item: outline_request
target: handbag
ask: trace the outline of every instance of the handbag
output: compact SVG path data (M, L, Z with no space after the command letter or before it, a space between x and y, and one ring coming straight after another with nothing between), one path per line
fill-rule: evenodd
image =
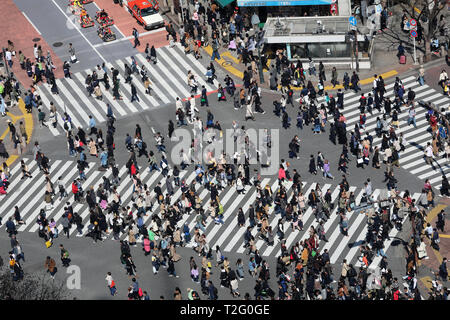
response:
M52 242L53 241L49 240L45 242L46 248L48 248L52 246Z

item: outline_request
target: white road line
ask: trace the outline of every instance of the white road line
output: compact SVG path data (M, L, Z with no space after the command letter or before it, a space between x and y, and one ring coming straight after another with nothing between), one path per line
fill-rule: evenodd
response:
M273 251L280 241L278 237L275 237L274 242L276 243L272 246L268 246L262 255L265 256L270 256L271 252ZM287 231L292 222L290 221L285 221L283 225L285 232L285 238L287 234ZM289 203L294 195L294 190L289 198L288 204ZM302 188L306 186L307 184L304 180L302 183ZM293 233L293 230L292 231Z
M360 213L358 213L356 219L351 224L348 229L348 236L346 237L342 237L341 241L339 241L339 243L338 247L333 250L333 254L330 258L330 264L334 264L340 256L344 249L346 248L347 244L365 217L365 215ZM365 191L363 188L358 195L355 200L355 205L360 202L360 200L362 196ZM351 211L348 217L348 221L350 225L350 218L357 214L353 211ZM340 230L340 227L338 227L337 230ZM331 238L329 241L331 242ZM335 240L334 238L333 243Z
M178 79L180 79L180 83L182 86L182 91L189 96L190 96L190 94L187 90L185 86L189 85L183 81L184 82L181 82L183 78L187 79L187 73L188 72L184 73L179 69L177 64L171 59L169 55L167 55L161 48L157 48L159 49L156 49L158 55L162 57L164 62L171 66L171 69L177 73L178 75Z
M349 264L350 263L351 263L361 244L357 244L361 242L362 242L365 237L367 233L367 221L363 229L358 235L356 239L354 241L352 246L347 254L345 258ZM373 200L375 201L377 200L380 193L380 189L375 189L372 195ZM374 204L374 209L375 211L378 205ZM359 215L364 217L365 215L360 213Z
M34 28L39 35L43 35L41 33L31 20L25 13L25 12L22 11L22 13L24 16L28 21Z
M326 222L324 226L325 232L327 232L332 225L339 217L338 211L339 207L339 203L335 203L335 208L331 214L331 218ZM334 231L328 239L328 242L323 247L320 252L322 254L326 248L329 250L334 243L334 242L340 234L340 231L339 224ZM357 188L353 186L351 186L348 192L354 192ZM336 188L336 190L339 190L339 188Z
M52 217L51 218L51 214L58 208L54 207L51 212L47 215L47 219L54 218L55 222L59 221L59 220L65 212L63 211L65 210L58 210L56 214ZM84 185L82 190L86 190L85 186L91 183L95 176L95 172L93 175L89 176L87 180L82 183ZM64 202L73 202L70 204L74 205L76 203L73 201L74 197L73 193L69 192L68 191L69 197L60 202L66 201ZM88 175L94 166L90 165L85 172L86 176ZM30 232L35 232L38 228L39 227L36 223L30 230Z
M387 255L387 252L390 246L395 239L399 231L394 227L395 228L392 228L389 234L389 240L385 241L384 246L384 251ZM378 266L382 258L381 255L379 256L375 256L375 257L372 262L369 266L368 268L370 271L374 271ZM422 194L418 193L414 193L413 197L412 198L417 200L420 196ZM402 224L408 219L408 215L405 215Z
M174 58L177 59L186 70L189 70L188 65L185 60L186 59L183 59L179 53L175 48L171 48L167 46L165 48L169 51ZM204 79L204 75L197 75L197 80L198 80L200 84L204 85L208 92L213 90ZM193 71L192 69L191 67L191 71ZM187 71L186 74L187 76Z
M91 96L88 96L87 92L82 92L78 85L74 83L70 88L74 90L75 94L83 101L88 108L88 110L92 112L94 117L100 122L106 122L106 120L102 115L97 109L97 107L101 110L106 114L106 106L104 111L102 107L100 104L97 99ZM84 89L86 90L85 86Z
M176 85L175 86L181 93L181 94L185 96L179 98L190 97L191 93L184 87L184 80L179 79L178 77L174 77L174 76L173 72L170 72L162 62L162 61L166 62L163 60L161 58L155 66L155 68L159 66L160 70L165 74L160 74L158 71L157 75L160 77L156 78L161 81L163 77L167 77L167 78L172 80L172 85ZM168 89L170 88L165 88Z
M227 237L230 235L237 223L236 216L237 218L236 209L241 202L245 197L248 191L250 192L251 187L246 190L246 194L241 194L235 197L233 202L226 210L224 214L224 223L233 215L233 218L226 229L222 231L221 236L216 240L215 244L210 246L213 250L217 246L221 246ZM218 223L208 235L211 240L223 225ZM257 192L256 187L254 191L246 203L253 203L256 198ZM269 180L266 177L266 184ZM230 189L231 192L234 189Z
M37 90L42 100L44 105L47 109L49 112L50 110L50 102L47 98L46 94L43 94L39 88L38 86ZM59 135L59 131L50 124L48 124L48 127L51 133L55 136ZM61 127L62 118L59 112L57 111L56 114L58 123ZM42 87L45 88L45 86Z
M197 67L203 74L204 77L206 74L206 68L197 60L190 54L187 54L186 56L193 64L197 66ZM183 51L184 50L181 46L181 44L177 42L176 45L179 48ZM215 86L218 87L219 82L216 80L213 81Z
M33 196L33 198L28 200L25 208L21 210L21 216L26 217L37 201L41 201L41 204L37 206L45 206L44 197L46 189L41 186L41 190L39 190L37 195ZM39 208L35 208L33 212L28 216L25 222L26 224L21 225L18 231L24 231L27 227L29 225L36 219L40 212ZM58 177L63 175L63 174L69 167L72 163L67 161L59 170L56 174L52 174L55 181Z
M162 218L160 209L160 205L155 204L158 203L157 198L154 205L158 205L157 206L154 211L153 209L153 213L146 216L144 216L144 224L145 226L147 222L152 215L156 213L161 220ZM161 182L162 190L161 190L163 194L167 194L167 188L166 186L167 178L163 177L160 181L157 182ZM182 188L179 188L175 194L171 197L171 203L174 204L178 198L180 195L181 197L181 190L179 194L176 193ZM180 180L181 181L187 173L188 171L186 170L182 170L184 171L181 171L179 176ZM152 189L151 193L151 197L154 198L156 193ZM187 182L186 185L190 185Z
M128 114L122 107L118 102L116 99L115 101L112 95L108 90L104 89L105 90L102 90L103 95L107 98L108 102L107 103L111 104L121 116L124 116ZM79 80L82 83L84 83L79 73L75 74L75 75ZM87 70L84 72L91 73L93 72L91 70ZM119 95L121 90L119 86ZM112 87L111 85L111 89L112 91Z
M270 254L273 250L275 246L276 245L267 248L263 255L265 255L269 256ZM326 184L321 188L322 194L325 194L326 190L328 190L331 186L331 184ZM312 225L315 229L318 223L315 218L310 226L308 227L309 229ZM293 229L291 233L295 233L297 236L298 232L298 231ZM274 231L274 228L276 223L275 222L272 228ZM260 248L258 247L258 251ZM258 243L257 245L258 246Z
M156 84L154 80L155 79L157 79L156 76L158 73L146 60L141 54L137 54L136 56L136 60L146 67L146 68L150 73L149 78L152 85L150 85L151 90L153 90L160 98L164 103L168 103L172 101L171 100L167 98L167 97L159 88ZM173 101L177 95L178 96L164 80L163 78L159 79L162 80L161 85L166 89L168 93L173 95Z
M12 193L13 194L8 194L8 197L4 203L0 203L2 208L9 208L9 206L17 203L15 201L18 196L23 196L26 190L30 190L29 186L33 182L39 181L38 184L43 182L42 175L39 175L40 171L37 167L35 171L31 171L36 164L33 160L29 167L29 171L33 178L28 178L25 181L18 179L11 183L10 188L12 190L12 184L16 185L20 182L23 181L19 188ZM2 219L4 223L0 227L1 228L4 226L9 217L13 215L14 210L10 210Z
M64 94L72 103L75 108L72 111L73 113L75 109L81 117L82 121L84 125L88 125L89 123L89 116L78 102L78 99L75 99L70 92L65 86L60 79L56 80L58 86Z
M229 225L216 242L213 248L217 245L220 247L227 237L231 235L233 230L237 225L237 214L235 214L233 219ZM245 225L239 229L234 235L232 239L228 241L228 244L224 250L229 252L236 244L241 238L248 226ZM254 204L256 197L258 193L256 188L251 196L245 203L242 209L245 215L248 210L249 206ZM266 178L261 182L261 186L264 186L270 182L270 179ZM275 182L278 183L278 180ZM234 189L229 189L232 190Z
M90 211L89 206L88 206L86 201L82 203L78 203L73 207L73 211L78 213L80 216L82 221L84 221L87 216L89 215ZM97 171L95 171L90 178L95 178L94 189L95 190L97 190L99 184L102 183L101 174L101 172ZM75 230L77 229L75 224L72 224L71 228L69 231L69 235L72 235ZM88 188L84 189L84 198L86 197L89 186L88 187ZM113 172L108 172L103 176L109 177L112 173ZM63 228L61 224L60 223L57 230L61 231ZM87 229L88 223L84 223L84 227L83 230ZM81 212L79 211L85 206L87 207Z
M98 55L102 60L102 61L106 63L107 62L103 56L100 53L91 43L81 31L78 27L67 15L55 1L56 0L51 0L53 3L61 12L73 26L80 34L91 47L92 47L93 51L97 53Z
M71 169L71 171L67 174L66 174L62 181L62 182L65 187L65 189L67 189L66 185L69 181L73 180L72 176L73 177L76 175L78 175L78 171L77 167L75 167ZM65 200L64 198L60 200L58 195L54 197L57 198L54 202L52 210L52 212L62 203L64 202L65 204ZM33 225L29 232L34 232L33 230L33 226L36 230L38 228L37 224L35 225ZM56 194L58 194L57 190L55 190ZM49 218L49 214L47 214L47 218ZM27 222L27 228L28 226L28 220ZM26 228L22 229L25 230L26 230ZM56 179L58 178L57 176Z
M298 232L291 232L287 239L286 240L285 245L286 243L286 248L289 248L291 244L294 240L298 234ZM310 194L313 189L315 190L317 183L313 182L310 186L305 193L303 193L305 197L305 199L308 199L309 194ZM302 221L306 222L311 214L312 212L312 207L309 207L306 211L303 217ZM276 255L276 256L280 256L281 254L281 249L279 249ZM306 232L305 227L303 232ZM305 201L309 201L307 200L305 200Z
M140 105L142 109L147 109L149 108L142 100L139 96L143 97L140 95L138 95L139 101L134 100L136 101L131 102L131 84L127 83L124 82L122 86L125 90L130 96L128 103L126 103L132 113L136 113L139 112L137 108L133 105L137 102ZM122 60L116 60L114 65L110 63L109 62L106 66L109 68L113 67L114 68L120 70L125 76L125 71ZM124 78L122 75L122 79L126 80Z
M83 127L83 125L78 119L73 112L70 107L73 106L70 104L66 109L65 106L66 105L65 103L60 96L56 94L57 95L53 95L53 97L55 101L59 106L65 112L70 116L72 122L77 128L79 127ZM48 90L45 86L42 86L43 89Z
M133 35L126 37L120 30L116 25L114 25L118 31L122 34L123 37L119 39L117 39L113 41L102 43L94 45L94 47L98 47L105 46L112 44L113 44L127 40L133 39L134 37ZM147 32L141 33L139 34L139 38L144 37L144 36L160 32L165 30L160 29L156 29Z
M274 244L271 246L268 245L266 251L270 251L271 252L275 247L277 244L279 239L278 238L275 231L278 223L279 218L280 220L281 215L275 214L273 214L273 219L272 220L269 224L269 225L274 233ZM260 238L258 241L257 239L256 246L259 251L263 245L268 243ZM289 182L286 188L286 193L289 192L293 184L292 182ZM272 214L273 210L269 210L269 218ZM291 199L291 197L289 197L286 202L287 204ZM272 249L272 250L268 250L268 249ZM293 192L292 195L290 196L293 196Z
M145 86L144 88L142 81L138 78L141 76L137 75L135 77L135 81L132 81L139 89L142 93L142 96L140 97L144 97L148 99L153 105L154 106L158 106L159 104L153 96L146 94L145 93ZM126 60L131 66L131 58L127 57L129 58L125 58L125 62ZM146 104L144 109L148 109L149 108Z

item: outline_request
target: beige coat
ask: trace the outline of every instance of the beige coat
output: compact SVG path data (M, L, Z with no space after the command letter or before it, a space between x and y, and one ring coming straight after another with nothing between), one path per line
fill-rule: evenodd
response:
M102 92L100 86L96 86L94 90L94 93L97 98L103 97L102 96Z
M90 155L97 156L97 148L96 144L94 140L91 140L88 145L89 149Z
M176 230L174 234L174 239L173 237L174 242L178 243L181 242L181 232L180 230Z
M181 257L177 252L176 254L176 249L174 245L171 245L170 248L170 255L172 258L174 262L180 261Z
M136 241L134 232L131 230L129 230L128 235L128 239L129 243L135 243Z

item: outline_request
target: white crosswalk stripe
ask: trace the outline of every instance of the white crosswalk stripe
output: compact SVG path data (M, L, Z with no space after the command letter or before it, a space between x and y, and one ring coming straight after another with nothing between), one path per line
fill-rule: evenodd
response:
M109 70L112 66L120 72L120 90L123 100L114 100L112 94L112 76L108 69L111 88L107 91L101 81L100 86L104 98L100 101L93 96L88 95L85 83L85 77L95 69L90 69L72 74L72 79L57 79L56 81L60 94L52 94L49 85L44 83L37 86L37 90L48 114L52 100L57 109L58 127L54 128L49 125L49 129L53 135L64 134L62 115L66 112L70 116L75 127L87 127L90 114L94 117L97 123L102 123L106 121L106 105L110 104L116 116L124 117L128 115L175 102L177 97L184 99L191 96L191 91L187 83L187 72L190 71L194 74L200 85L204 85L208 92L216 90L219 84L216 79L213 85L206 83L205 77L206 69L191 54L185 55L179 45L171 48L165 47L156 49L159 57L157 64L150 63L146 60L145 55L140 53L135 56L139 71L143 64L147 69L150 81L151 95L145 94L145 89L140 75L133 74L133 83L136 87L138 96L140 101L130 102L131 96L131 88L129 84L125 84L124 77L125 70L124 63L131 65L131 56L106 64Z
M401 112L398 116L399 122L399 127L395 131L398 137L402 133L407 142L404 151L399 152L400 159L399 160L400 166L407 170L419 179L424 180L429 179L434 188L440 188L442 178L442 174L447 174L450 170L450 164L445 157L445 153L441 152L440 157L434 158L433 165L426 164L424 154L424 150L428 143L432 141L428 122L426 118L427 110L421 104L416 103L416 121L417 129L412 124L408 126L408 108L402 107ZM404 100L408 99L407 98L408 89L411 88L415 93L415 102L423 101L427 103L433 103L439 110L443 108L447 110L450 105L450 99L426 84L422 86L416 81L416 77L410 76L402 79L405 90ZM347 131L351 131L355 123L359 123L360 110L359 109L361 92L356 93L348 91L344 93L344 109L339 111L346 117ZM374 109L372 115L366 111L367 119L365 125L365 130L361 130L361 135L365 137L365 132L369 132L373 137L373 146L381 147L381 142L382 138L375 135L377 117L381 118L384 113L383 106L381 113ZM385 86L386 90L384 97L389 97L392 102L395 97L394 90L394 80ZM318 97L319 104L325 102L325 97ZM364 94L367 97L370 90Z
M256 188L252 186L246 186L246 193L242 195L236 195L235 186L227 186L219 192L219 198L225 209L224 216L224 224L215 224L212 218L208 216L205 233L209 246L214 249L216 245L222 248L223 252L235 252L241 254L245 251L243 238L245 231L249 225L248 212L249 206L255 202L257 195ZM14 214L14 206L18 205L22 218L26 223L17 229L22 232L35 232L39 229L36 221L41 209L45 204L43 197L45 190L45 182L44 175L40 173L34 160L24 159L34 177L21 180L20 163L11 169L11 178L7 196L0 198L3 219L7 219ZM323 194L330 188L332 202L335 208L330 212L330 217L324 224L327 242L320 240L319 248L322 253L325 248L329 250L332 263L339 263L344 256L349 261L357 262L359 245L363 244L367 231L365 215L352 212L347 213L348 219L349 237L345 237L341 232L339 226L338 204L339 186L328 184L319 185ZM63 207L69 202L73 205L74 211L79 213L84 225L81 236L86 236L88 232L90 210L86 202L76 203L70 189L72 181L78 177L75 161L65 161L57 160L52 163L50 178L54 184L60 175L69 195L61 200L56 196L54 201L53 208L46 212L47 219L54 219L60 232L62 231L61 219L64 213ZM311 227L317 228L318 222L311 207L307 207L302 220L304 224L302 231L292 229L290 221L283 221L285 228L285 244L288 249L295 244L308 238ZM125 166L120 166L119 171L120 182L117 188L122 200L121 206L133 208L131 200L133 183ZM102 176L111 177L111 171L97 171L98 164L91 162L86 172L87 180L81 183L85 192L93 185L95 192L102 181ZM150 172L148 168L143 166L140 171L141 181L152 191L159 181L163 192L166 193L166 177L162 177L159 171ZM281 254L279 239L270 247L264 240L257 239L256 246L264 256L277 256ZM192 235L196 224L196 214L186 214L178 221L177 226L182 227L184 223L188 224ZM196 188L205 211L208 207L210 192L202 185L196 184ZM195 182L196 173L191 168L180 172L180 179L185 179L187 187ZM278 190L278 180L274 177L262 178L261 186L269 185L275 195ZM274 213L275 204L269 208L269 224L275 232L280 216ZM311 191L317 188L317 183L311 183L303 182L304 197L307 199ZM237 223L237 211L240 206L246 215L245 226L239 227ZM148 227L153 214L161 215L157 203L153 210L144 217L144 223ZM357 194L356 203L358 205L364 190L360 187L351 186L349 191ZM289 201L293 195L292 182L286 180L284 184ZM182 193L180 188L175 187L171 202L173 204L181 197ZM129 230L125 229L120 233L120 239L126 239ZM375 189L372 198L376 199L380 193L380 189ZM77 233L76 226L72 225L70 235ZM258 230L255 226L251 232L255 238ZM112 195L109 195L108 202L112 201ZM106 238L112 239L111 232ZM413 196L418 199L419 192ZM186 247L192 247L192 243Z

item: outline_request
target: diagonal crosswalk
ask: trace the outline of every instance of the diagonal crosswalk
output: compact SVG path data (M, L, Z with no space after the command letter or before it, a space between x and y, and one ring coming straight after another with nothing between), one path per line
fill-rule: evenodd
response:
M20 179L21 175L20 164L15 166L11 170L10 184L7 195L0 198L3 222L15 213L13 208L17 205L25 224L18 227L19 232L35 232L39 229L36 221L41 209L45 209L47 218L56 220L59 231L63 229L60 223L67 202L72 204L75 212L79 213L84 225L81 236L85 236L88 232L90 210L86 202L76 203L70 190L72 181L78 177L76 162L56 160L51 165L50 179L54 184L60 176L69 196L60 200L56 195L53 204L49 209L44 203L45 179L34 160L24 159L30 170L33 178ZM237 195L234 186L227 186L219 192L219 197L224 209L224 224L218 224L209 216L206 221L205 234L210 248L221 247L224 252L244 253L244 234L249 224L248 211L250 204L254 204L258 194L257 189L253 186L246 186L245 194ZM339 224L338 205L339 186L334 185L303 182L302 190L306 199L312 191L319 187L324 194L329 189L334 208L324 226L327 242L320 240L319 247L322 253L325 248L329 250L332 264L344 260L358 262L358 247L363 243L367 232L367 215L354 212L348 212L349 227L348 238L340 232ZM295 244L308 238L310 228L319 226L311 206L303 214L303 231L293 229L291 222L284 220L285 244L288 249ZM132 206L133 182L126 167L119 167L120 182L116 189L121 196L122 206ZM187 185L194 184L206 213L209 205L210 193L204 186L195 182L196 172L188 169L180 172L180 179L184 179ZM86 172L87 180L82 183L84 192L93 186L96 191L104 176L111 177L111 171L96 171L98 164L91 162ZM276 235L274 245L269 245L257 236L258 232L256 227L251 231L256 240L256 247L263 256L277 256L281 255L280 242ZM162 192L166 193L166 178L158 171L151 172L146 168L141 170L141 180L152 192L157 183L161 182ZM182 215L176 226L181 227L187 223L192 233L196 224L196 215L191 213ZM275 233L280 216L274 212L274 205L268 209L269 224ZM261 186L269 185L275 194L279 186L277 177L267 177L262 179ZM144 224L149 227L152 215L156 214L161 217L159 205L154 205L153 209L144 216ZM241 206L246 216L245 226L239 227L237 220L237 212ZM364 191L361 187L351 186L349 191L355 193L357 205ZM293 197L292 181L283 182L289 200ZM182 195L181 188L175 188L171 203L174 204ZM73 224L69 232L72 237L78 232ZM377 199L381 189L374 189L373 198ZM128 230L124 230L120 235L120 239L126 239ZM417 193L412 196L417 199L421 193ZM391 238L396 235L393 229ZM191 242L187 247L193 247ZM111 234L106 237L112 239ZM111 194L108 201L112 200Z
M206 83L205 78L206 69L190 54L186 55L178 43L172 47L163 47L156 49L159 57L157 64L149 63L146 59L144 54L135 55L139 71L143 65L147 69L149 78L151 82L151 95L145 94L145 89L140 75L132 74L132 82L136 87L139 101L131 102L131 85L124 82L125 64L131 65L131 57L126 57L106 64L111 85L112 76L110 70L113 68L119 70L120 90L123 100L113 100L112 89L106 90L101 80L100 85L103 96L102 100L97 99L94 94L90 97L84 84L87 75L92 73L93 68L72 74L72 79L65 78L56 80L60 94L53 94L47 84L42 84L37 87L37 92L43 101L44 111L48 114L50 110L50 103L53 102L56 107L58 124L56 128L49 126L50 133L56 136L64 133L62 117L65 112L69 115L75 127L87 128L89 124L89 115L92 115L98 124L106 121L106 105L110 104L116 117L121 117L162 106L175 101L177 97L183 99L191 96L191 89L187 82L187 75L189 71L194 74L200 86L204 85L208 92L216 90L219 84L216 79L213 84Z
M398 116L400 126L395 131L398 137L401 132L408 143L405 147L405 150L399 153L400 157L399 162L402 167L421 180L429 179L432 186L439 189L441 185L442 175L447 175L450 171L450 162L446 159L444 151L438 157L433 160L433 165L428 165L425 161L424 154L424 150L428 142L432 142L432 137L429 131L429 125L426 118L427 110L420 104L416 102L416 122L417 128L407 123L408 117L408 108L402 108L401 112ZM415 102L423 101L427 103L433 103L440 111L443 107L446 111L450 105L450 98L437 91L433 88L427 85L420 86L413 75L401 79L405 89L405 100L409 87L416 93ZM345 116L346 120L347 128L352 128L360 119L359 100L361 92L355 93L351 90L344 93L344 109L339 111ZM373 137L373 145L381 148L381 138L376 137L375 132L377 117L381 117L384 112L384 108L380 114L377 109L373 109L373 115L367 112L366 113L367 118L365 132L369 132ZM393 101L395 97L393 88L394 82L385 85L386 91L384 97L388 97ZM325 102L325 97L318 97L319 105ZM364 92L366 97L370 91Z

